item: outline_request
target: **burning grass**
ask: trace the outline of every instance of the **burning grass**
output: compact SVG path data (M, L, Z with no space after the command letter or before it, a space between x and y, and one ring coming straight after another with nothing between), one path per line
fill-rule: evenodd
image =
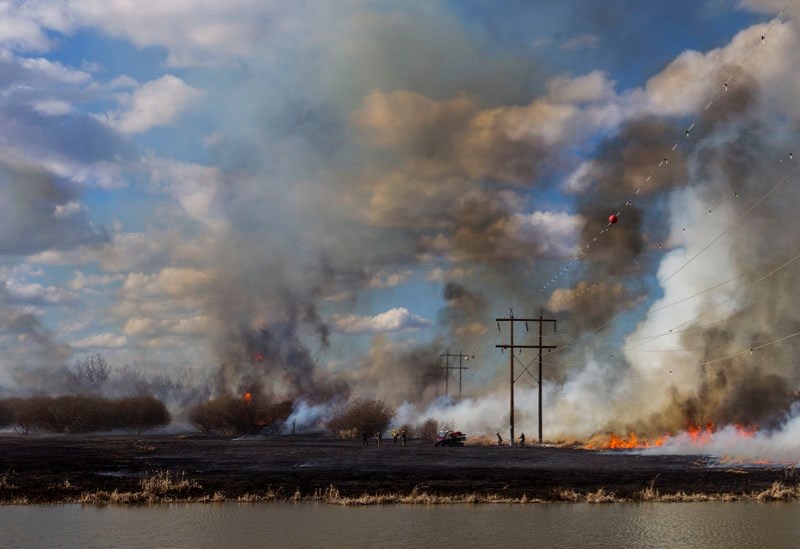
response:
M659 435L642 435L632 431L625 434L611 433L599 433L594 435L580 445L585 449L643 449L658 448L676 442L699 447L706 446L713 442L715 434L721 431L731 431L736 437L745 438L752 438L757 432L757 427L752 427L736 424L725 426L721 428L710 422L703 425L696 425L688 421L685 430L678 433L667 433Z
M578 503L714 501L800 501L800 480L796 466L735 464L726 466L709 457L632 455L627 452L600 452L544 446L510 450L478 445L459 449L440 449L412 440L408 448L364 447L329 436L284 436L235 442L222 437L149 435L145 438L81 436L21 436L9 434L0 438L4 467L0 474L0 504L19 503L26 498L32 503L132 504L166 502L296 502L309 501L339 505L412 504L573 502Z

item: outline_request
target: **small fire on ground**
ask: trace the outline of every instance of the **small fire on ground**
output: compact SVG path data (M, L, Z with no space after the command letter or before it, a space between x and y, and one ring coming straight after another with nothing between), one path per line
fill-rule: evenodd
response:
M672 439L680 437L694 445L701 446L709 444L714 434L719 429L710 421L703 426L688 424L686 429L679 433L667 433L655 436L649 435L638 435L634 431L624 434L608 433L595 435L584 443L583 448L588 449L642 449L662 447ZM741 425L733 425L736 435L745 438L751 438L757 433L757 427L749 427Z

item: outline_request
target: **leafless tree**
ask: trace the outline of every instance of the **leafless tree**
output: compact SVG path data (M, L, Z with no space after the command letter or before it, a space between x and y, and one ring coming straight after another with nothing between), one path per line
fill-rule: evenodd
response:
M329 430L343 437L353 437L362 432L367 432L371 437L377 432L384 432L395 413L392 407L380 400L370 399L355 399L337 410L327 424Z
M75 383L92 391L97 391L108 379L111 373L111 368L103 355L99 353L82 358L76 359L70 372L72 378Z
M439 430L439 424L437 420L431 418L419 424L416 429L417 434L424 442L431 443L435 441Z

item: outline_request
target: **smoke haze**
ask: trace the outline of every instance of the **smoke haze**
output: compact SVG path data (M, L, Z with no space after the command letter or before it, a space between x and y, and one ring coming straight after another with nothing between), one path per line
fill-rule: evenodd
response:
M439 418L470 434L508 433L508 356L494 347L510 335L494 319L508 315L557 318L558 334L546 326L545 342L559 348L544 356L545 437L551 440L584 438L602 432L679 433L690 425L746 425L764 430L752 440L791 456L785 436L795 428L800 367L794 358L800 322L794 289L796 241L797 158L787 156L797 142L800 38L795 9L770 23L771 2L712 3L678 2L671 8L610 5L577 11L575 2L540 8L435 2L340 2L335 9L315 1L271 6L244 0L225 10L201 5L190 15L180 6L132 12L121 3L73 2L56 18L46 5L8 11L34 31L1 40L0 149L0 385L7 394L71 391L69 367L74 359L100 351L114 363L117 379L107 392L163 392L175 409L216 396L256 391L273 402L294 401L293 422L320 423L329 409L355 397L381 398L396 408L398 425ZM517 431L532 437L538 420L536 378L522 369L537 358L528 350L517 358ZM60 56L58 40L89 31L123 59L140 53L138 63ZM449 350L470 356L461 403L445 397L441 354ZM680 24L695 38L653 40L640 30ZM534 343L537 326L516 325L517 342ZM726 31L706 31L711 17Z

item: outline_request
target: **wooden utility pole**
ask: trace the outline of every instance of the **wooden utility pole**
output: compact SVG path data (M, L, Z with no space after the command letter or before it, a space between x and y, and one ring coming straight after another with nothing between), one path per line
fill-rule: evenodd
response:
M459 370L459 388L458 399L461 400L462 386L462 371L470 368L463 366L463 361L470 359L470 356L462 353L458 354L451 354L448 349L445 354L441 354L440 357L446 360L446 365L440 367L445 370L445 395L448 396L449 389L448 384L450 373L449 375L450 370ZM458 358L459 360L458 366L450 366L449 362L450 358Z
M509 318L497 318L498 330L500 326L499 322L508 322L510 327L510 337L509 344L500 344L495 347L510 350L509 357L510 371L510 432L511 444L513 447L515 441L514 430L514 386L515 380L514 371L515 349L538 349L539 367L538 387L539 401L539 443L541 444L543 440L542 431L542 349L553 349L557 347L552 345L543 345L543 322L552 322L555 330L557 320L543 318L543 310L540 314L539 318L515 318L511 308ZM538 345L522 345L514 343L514 326L516 322L525 322L527 331L527 322L539 322L539 338Z

